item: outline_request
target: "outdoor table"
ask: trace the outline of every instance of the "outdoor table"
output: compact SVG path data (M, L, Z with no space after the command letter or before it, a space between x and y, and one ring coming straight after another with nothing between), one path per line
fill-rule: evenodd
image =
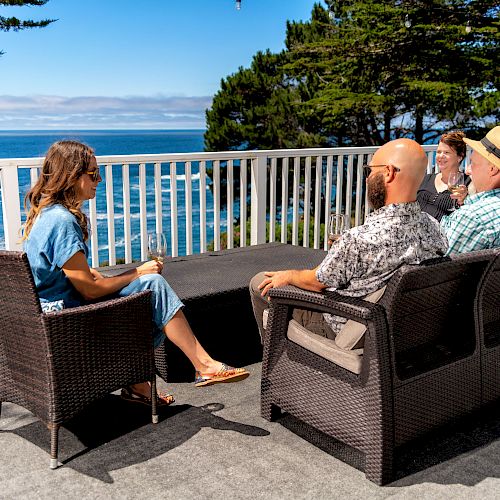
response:
M279 243L270 243L258 245L166 259L162 274L176 292L185 305L184 312L195 334L205 348L214 358L235 366L242 366L261 361L262 353L260 338L252 310L248 286L252 277L259 272L288 269L310 269L316 267L325 256L326 251ZM156 362L158 373L167 380L167 358L168 360L168 380L173 381L192 380L193 369L186 357L180 354L178 348L167 341L161 348L156 349ZM136 262L131 264L118 265L100 269L103 273L109 276L115 275L140 264Z

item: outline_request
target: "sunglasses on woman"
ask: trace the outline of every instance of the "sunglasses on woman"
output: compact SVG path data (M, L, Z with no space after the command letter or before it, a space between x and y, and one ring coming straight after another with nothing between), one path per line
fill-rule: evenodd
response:
M95 168L97 169L86 171L85 173L91 176L93 182L97 182L99 180L100 176L100 172L99 168Z

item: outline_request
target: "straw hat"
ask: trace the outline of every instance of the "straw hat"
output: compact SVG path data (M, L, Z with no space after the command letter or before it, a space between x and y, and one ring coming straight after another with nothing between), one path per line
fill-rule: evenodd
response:
M464 142L468 144L471 148L481 155L498 168L500 169L500 126L496 126L488 132L486 136L479 141L464 138Z

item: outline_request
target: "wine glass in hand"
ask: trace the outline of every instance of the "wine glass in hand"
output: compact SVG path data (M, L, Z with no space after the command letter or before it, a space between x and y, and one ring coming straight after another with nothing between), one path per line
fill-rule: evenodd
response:
M167 254L167 244L165 235L162 233L148 233L148 258L163 263L164 259Z
M457 172L453 172L449 174L448 179L448 189L453 196L459 195L464 184L464 176L462 172L458 171ZM453 198L454 202L452 207L449 211L455 211L457 207L456 198Z
M329 249L333 243L339 239L340 239L341 235L344 231L345 225L345 215L338 213L332 213L330 216L328 230L329 228L328 245Z

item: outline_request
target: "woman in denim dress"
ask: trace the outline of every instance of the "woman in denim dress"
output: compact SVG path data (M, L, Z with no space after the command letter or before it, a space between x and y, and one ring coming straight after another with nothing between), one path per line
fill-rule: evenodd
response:
M82 203L95 197L97 185L102 180L93 150L84 144L74 141L59 141L51 146L44 161L39 179L26 196L26 204L29 208L23 234L24 246L28 257L43 310L58 307L73 307L111 295L126 296L145 290L151 290L154 328L153 335L154 346L158 347L166 337L183 351L196 369L195 386L202 386L229 381L233 382L246 378L249 374L245 369L230 367L212 358L205 350L194 335L181 309L183 304L161 274L163 263L152 260L114 277L104 277L97 270L90 268L87 261L89 229L86 215L81 210ZM122 398L150 405L150 388L147 381L122 389ZM157 401L161 405L168 405L174 401L173 396L160 394Z

